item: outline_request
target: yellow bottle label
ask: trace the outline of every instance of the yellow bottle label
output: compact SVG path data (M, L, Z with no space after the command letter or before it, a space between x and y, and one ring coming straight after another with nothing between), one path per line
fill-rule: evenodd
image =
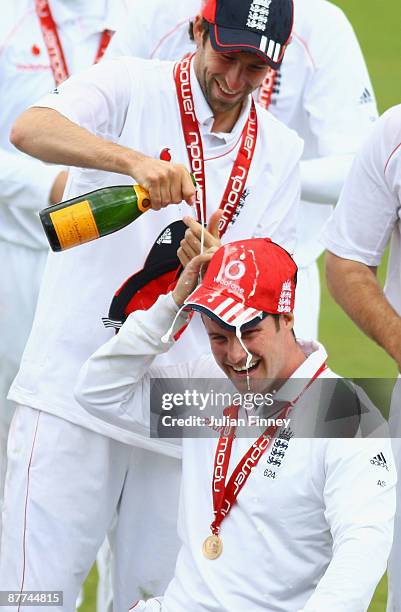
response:
M60 243L61 248L64 250L95 239L100 236L92 210L89 202L85 200L72 205L60 210L50 213L50 217Z
M139 210L143 212L145 212L150 209L151 205L150 198L149 194L144 188L137 184L136 183L133 187L137 197L137 202Z

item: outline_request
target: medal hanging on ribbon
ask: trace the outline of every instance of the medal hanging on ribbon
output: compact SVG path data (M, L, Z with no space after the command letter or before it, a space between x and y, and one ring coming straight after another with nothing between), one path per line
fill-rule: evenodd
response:
M226 480L236 426L231 426L227 435L219 436L215 457L212 484L212 494L214 519L210 527L212 534L205 539L202 549L204 556L210 560L215 560L220 556L223 550L223 544L220 535L221 524L230 512L253 469L258 465L259 461L269 446L277 431L279 425L272 425L267 428L252 445L233 471L227 484ZM284 407L276 418L276 422L280 419L286 419L296 403L313 383L328 366L324 362L298 396ZM231 406L223 411L229 418L231 423L238 419L239 406Z
M193 54L177 63L175 67L175 79L183 131L191 169L198 186L196 197L196 202L198 221L206 218L206 199L205 166L202 140L196 115L190 80L190 73ZM220 237L223 235L233 218L245 188L256 145L258 129L257 116L255 104L252 98L250 112L245 126L242 133L240 147L229 178L220 206L224 213L219 224L219 231Z
M70 76L63 49L61 43L56 24L53 18L49 5L48 0L35 0L35 8L40 24L44 42L47 49L51 67L56 85L59 85ZM100 42L94 61L95 64L102 58L113 35L112 30L103 30Z

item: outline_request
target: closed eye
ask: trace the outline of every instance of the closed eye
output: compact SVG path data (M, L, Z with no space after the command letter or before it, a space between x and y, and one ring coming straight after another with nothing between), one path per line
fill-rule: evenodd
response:
M222 335L214 334L210 334L209 337L211 341L216 342L222 342L226 341L226 337Z

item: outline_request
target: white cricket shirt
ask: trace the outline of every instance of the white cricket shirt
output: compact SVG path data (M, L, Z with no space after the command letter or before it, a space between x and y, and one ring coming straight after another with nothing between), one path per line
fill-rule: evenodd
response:
M183 204L179 206L172 205L159 212L149 211L125 229L107 237L62 253L50 253L46 267L33 328L10 397L17 402L50 412L123 442L127 441L126 433L89 416L73 399L72 391L80 366L111 334L110 330L104 330L101 318L107 316L110 302L115 292L128 277L140 270L153 243L166 225L190 213L191 208ZM169 147L173 161L189 165L182 129L173 73L174 63L124 58L108 61L104 60L80 75L71 78L59 88L59 92L46 97L38 104L54 109L98 135L156 158L165 147ZM245 203L234 223L225 233L224 242L259 235L268 236L291 251L295 241L295 223L299 198L299 171L298 162L302 152L302 142L298 136L262 109L258 107L259 133L252 164L248 177ZM219 206L238 150L240 137L251 104L249 100L232 132L228 134L211 134L213 117L192 69L191 78L195 108L203 139L208 199L207 217ZM93 170L72 168L64 197L69 198L109 185L132 184L133 180L127 176ZM167 358L170 363L186 360L189 354L196 356L206 351L207 339L202 327L194 325L182 337Z
M351 161L347 156L355 152L378 115L372 86L361 50L351 25L342 11L336 6L324 0L295 0L294 27L291 43L288 47L274 87L270 109L271 113L297 132L306 141L301 168L301 182L305 200L313 193L316 198L313 202L301 201L295 258L299 266L306 266L313 262L323 250L317 236L338 198L342 184ZM199 11L201 0L134 0L129 18L118 30L108 50L108 55L130 55L147 58L176 59L193 50L194 46L188 35L189 22ZM310 160L320 160L317 165Z
M229 514L223 521L220 533L224 546L222 556L211 562L202 555L202 544L210 533L213 511L211 489L217 438L184 438L182 442L183 465L178 530L182 542L174 577L164 595L162 612L249 611L268 612L360 612L367 609L375 587L384 572L392 541L392 526L395 509L395 473L389 439L296 438L280 432L275 440L281 441L280 461L276 462L275 446L270 446L252 471ZM177 308L169 295L162 296L150 310L131 314L117 336L100 348L87 362L81 372L76 392L79 400L92 415L134 432L142 433L142 422L148 422L151 378L205 378L209 380L224 376L210 354L189 363L166 367L152 365L155 355L168 349L160 340L161 331L173 321ZM324 348L316 343L300 343L308 359L293 373L292 380L300 378L302 387L328 358ZM311 403L312 385L292 411L290 428L296 431ZM234 442L227 477L250 447L254 440L236 437ZM275 397L283 401L290 401L285 384ZM380 452L384 454L386 465L374 460ZM322 374L326 379L335 376L329 369Z
M353 260L375 267L379 265L387 245L391 238L391 245L385 289L386 296L395 310L401 315L401 141L401 104L387 111L378 121L372 133L359 152L344 187L338 206L324 229L323 241L327 249L342 258Z
M55 88L54 79L35 7L34 0L12 0L2 12L0 24L0 236L2 240L35 249L48 249L48 243L38 218L38 211L48 205L51 188L56 177L62 168L58 166L45 164L18 151L9 141L11 127L19 115L40 96L48 93ZM79 71L93 64L104 28L114 30L121 19L121 13L127 11L126 0L92 0L88 2L81 0L48 0L56 24L70 73Z

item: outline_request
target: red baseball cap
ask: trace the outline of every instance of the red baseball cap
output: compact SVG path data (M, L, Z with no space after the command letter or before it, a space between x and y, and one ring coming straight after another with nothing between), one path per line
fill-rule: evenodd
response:
M255 53L267 62L270 67L276 70L280 67L293 27L293 0L206 0L202 13L203 18L210 23L210 39L213 49L218 52L226 53L243 51Z
M294 308L297 267L293 259L287 251L267 238L254 238L234 242L221 247L215 254L209 264L202 282L184 302L185 308L201 311L229 328L236 328L255 323L267 314L282 314L292 312Z

